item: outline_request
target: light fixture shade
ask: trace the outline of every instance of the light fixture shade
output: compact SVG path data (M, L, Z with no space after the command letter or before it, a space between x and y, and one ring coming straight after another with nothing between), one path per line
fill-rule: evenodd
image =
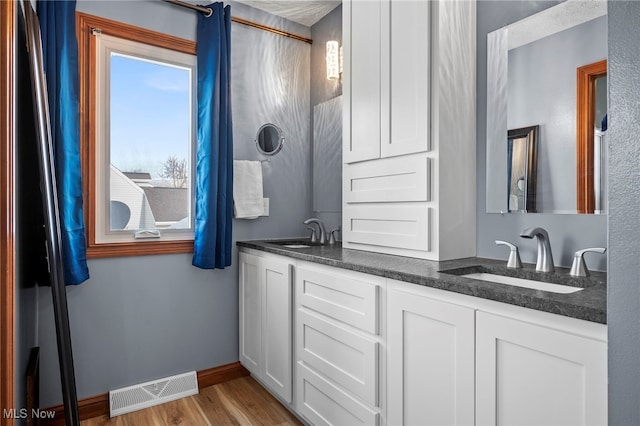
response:
M326 44L326 61L327 79L331 80L335 80L339 79L339 45L338 41L328 41Z

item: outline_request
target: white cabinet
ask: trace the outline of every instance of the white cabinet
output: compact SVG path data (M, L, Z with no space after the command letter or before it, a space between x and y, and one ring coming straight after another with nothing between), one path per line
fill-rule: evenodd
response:
M305 420L315 425L603 425L607 423L607 331L604 325L385 278L260 252L244 248L240 251L239 274L240 328L240 361L263 384Z
M380 316L381 293L385 283L383 278L317 265L298 263L295 282L296 304L296 410L314 424L348 425L359 424L367 425L378 424L381 413L381 393L380 378L382 374L383 339L381 335Z
M239 356L242 364L285 402L292 403L292 264L284 258L273 256L258 256L243 252L239 252L239 325L240 329L239 344Z
M349 163L427 151L429 147L430 131L430 48L431 32L430 15L431 7L430 2L414 2L382 0L345 2L343 8L343 51L345 59L343 78L343 93L347 95L344 110L344 162Z
M603 425L607 423L607 350L605 325L588 322L457 294L389 280L387 288L388 424L453 425Z
M607 342L551 328L483 312L477 312L477 425L507 424L512 425L607 425Z
M388 387L388 424L393 425L473 425L474 419L474 309L395 290L388 293Z
M343 1L343 39L345 60L343 78L344 117L343 122L343 247L435 260L444 260L475 255L475 84L476 78L475 1L412 1L392 0L350 1Z
M381 5L380 1L354 1L343 4L343 69L343 156L343 161L348 163L376 158L380 158L381 131L379 122L380 118L380 81Z

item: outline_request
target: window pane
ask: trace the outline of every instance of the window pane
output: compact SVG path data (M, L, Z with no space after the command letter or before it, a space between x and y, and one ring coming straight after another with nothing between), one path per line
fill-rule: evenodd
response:
M112 53L110 68L110 179L110 229L115 230L190 228L191 195L191 121L191 70L169 64L149 61L135 57Z

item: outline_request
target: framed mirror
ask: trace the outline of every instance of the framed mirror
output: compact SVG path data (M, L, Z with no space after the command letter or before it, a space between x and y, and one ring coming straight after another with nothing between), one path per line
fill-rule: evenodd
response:
M283 148L284 140L281 129L274 124L268 123L261 126L258 130L255 141L257 149L261 154L271 156L276 154Z
M509 130L507 140L507 173L508 185L507 189L508 205L508 211L513 212L530 213L535 212L536 205L537 175L537 135L539 131L539 126L531 126L523 128Z
M506 213L511 211L561 214L578 214L576 174L589 167L577 153L576 87L576 71L579 67L607 59L607 32L606 1L580 1L568 0L488 34L487 39L487 126L486 167L486 208L488 213ZM535 205L515 210L510 208L509 182L506 141L508 129L520 129L531 125L537 123L537 168Z

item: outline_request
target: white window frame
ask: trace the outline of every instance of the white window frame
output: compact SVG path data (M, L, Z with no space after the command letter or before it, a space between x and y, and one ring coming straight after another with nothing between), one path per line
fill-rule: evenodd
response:
M99 244L140 242L194 240L195 205L195 164L197 108L197 83L196 56L161 47L146 44L103 34L97 33L96 38L96 124L95 175L95 243ZM172 65L190 70L191 103L190 107L191 125L189 139L191 143L188 161L189 181L188 188L190 201L189 212L190 228L152 230L152 233L138 232L146 230L111 230L110 219L110 73L111 56L112 52L165 65Z

